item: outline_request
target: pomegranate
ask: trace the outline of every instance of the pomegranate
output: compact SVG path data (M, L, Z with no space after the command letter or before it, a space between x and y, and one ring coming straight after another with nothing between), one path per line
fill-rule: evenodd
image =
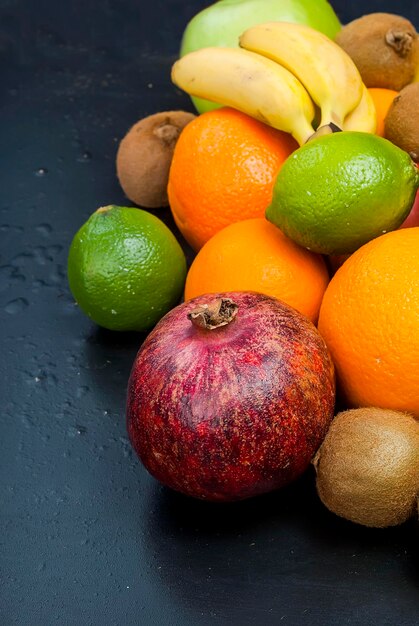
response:
M145 340L136 357L129 380L127 402L127 426L131 443L148 471L163 484L193 497L215 501L231 501L247 498L276 489L292 481L306 469L325 436L333 416L335 397L334 369L326 345L314 325L299 312L274 298L252 292L230 292L201 296L177 306L163 318Z
M409 214L405 220L399 228L406 228L415 227L419 226L419 189L416 194L415 201Z

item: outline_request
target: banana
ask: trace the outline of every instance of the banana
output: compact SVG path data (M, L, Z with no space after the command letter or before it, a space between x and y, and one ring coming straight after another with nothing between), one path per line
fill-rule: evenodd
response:
M190 95L213 101L219 104L235 108L277 129L290 133L301 146L315 132L311 123L315 115L314 105L306 90L298 79L290 72L279 64L261 55L238 48L208 47L187 54L174 63L171 76L173 83Z
M321 111L320 127L332 123L341 129L345 118L360 102L362 95L362 80L359 72L349 55L333 41L322 33L306 25L283 22L269 22L248 28L240 37L239 43L242 48L258 53L284 66L300 80Z
M373 100L368 90L364 84L363 86L363 93L360 102L356 108L348 114L344 121L343 126L343 131L359 131L374 134L376 131L377 126L376 111Z

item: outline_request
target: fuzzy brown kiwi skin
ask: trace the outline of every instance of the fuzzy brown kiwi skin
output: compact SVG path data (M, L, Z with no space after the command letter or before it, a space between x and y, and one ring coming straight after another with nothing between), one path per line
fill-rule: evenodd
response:
M380 87L399 91L414 80L419 52L419 39L415 28L411 22L402 16L388 13L373 13L362 16L343 26L335 40L350 56L359 70L364 83L368 87Z
M196 117L193 113L182 111L169 111L165 112L159 112L144 118L134 124L119 144L116 160L117 175L121 186L126 196L134 203L145 208L160 208L168 205L167 187L170 165L177 140L184 127Z
M323 442L312 461L316 471L316 484L318 495L325 506L335 514L348 520L369 527L384 528L401 524L413 516L418 507L419 485L419 422L410 415L396 411L372 408L346 410L336 415Z
M384 136L393 143L410 154L411 158L417 163L419 162L419 82L415 82L403 88L393 101L391 106L384 121Z

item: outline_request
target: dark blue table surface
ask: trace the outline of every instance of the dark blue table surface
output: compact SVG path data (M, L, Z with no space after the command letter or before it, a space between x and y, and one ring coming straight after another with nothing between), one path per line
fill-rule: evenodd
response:
M330 514L317 499L312 471L287 489L255 500L222 507L189 500L158 485L143 468L132 451L126 434L124 408L126 384L132 362L143 337L136 334L115 334L96 328L75 305L66 281L66 253L75 231L99 205L127 203L115 176L115 154L119 141L134 121L152 112L180 108L193 110L189 99L170 84L170 67L177 55L181 36L188 19L211 2L176 0L117 0L59 2L51 0L0 0L0 126L1 148L0 248L1 420L0 455L0 626L111 625L281 624L319 626L364 625L413 626L419 623L418 525L415 520L395 529L373 530L353 525ZM413 1L338 2L333 3L342 23L371 11L397 12L418 23L418 6ZM167 209L155 212L169 224L182 242Z

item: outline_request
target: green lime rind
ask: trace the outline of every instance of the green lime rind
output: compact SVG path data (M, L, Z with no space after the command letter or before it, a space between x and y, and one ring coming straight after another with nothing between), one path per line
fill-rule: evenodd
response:
M413 205L419 184L419 172L409 155L386 139L371 134L347 131L336 133L313 140L296 150L284 163L275 182L272 201L266 212L266 218L278 227L290 238L307 249L323 254L350 254L367 242L387 232L397 229L408 215Z
M180 301L186 277L186 260L182 248L169 228L158 218L144 210L128 207L109 206L95 211L74 237L70 247L68 259L68 278L71 291L80 308L98 325L111 330L148 332L161 317Z

